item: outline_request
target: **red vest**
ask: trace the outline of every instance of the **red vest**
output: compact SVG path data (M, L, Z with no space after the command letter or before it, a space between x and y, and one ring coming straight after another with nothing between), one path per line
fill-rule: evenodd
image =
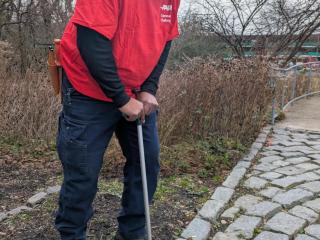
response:
M60 57L61 55L61 63L71 83L76 90L85 95L99 100L108 101L112 100L107 98L98 84L91 76L84 62L81 57L77 47L77 29L75 23L92 29L98 32L112 41L113 51L119 77L124 85L129 96L133 96L132 89L140 87L148 77L156 65L159 59L167 41L174 39L179 35L177 15L180 0L81 0L77 0L74 13L64 32L61 42Z

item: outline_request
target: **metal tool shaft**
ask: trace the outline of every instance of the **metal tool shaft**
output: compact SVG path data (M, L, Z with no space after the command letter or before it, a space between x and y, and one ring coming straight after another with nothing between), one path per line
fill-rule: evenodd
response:
M140 120L138 120L137 123L138 140L139 144L140 162L141 170L141 174L143 186L144 203L145 211L145 215L147 228L147 232L148 240L152 240L151 227L150 213L149 206L149 199L148 194L147 179L146 170L145 155L144 148L143 135L142 124Z

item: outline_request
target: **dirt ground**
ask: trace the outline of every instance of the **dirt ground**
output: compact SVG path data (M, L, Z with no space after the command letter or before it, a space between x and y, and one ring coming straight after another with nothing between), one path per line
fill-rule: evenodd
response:
M153 231L156 239L162 240L174 239L180 234L182 230L194 216L205 200L208 199L214 188L216 183L208 180L204 181L199 179L196 175L189 175L187 176L172 176L161 179L151 210ZM0 201L1 211L6 211L25 204L27 199L35 193L48 186L59 184L62 180L59 162L55 159L44 164L33 164L29 162L24 165L15 161L12 155L1 153L1 163L0 174L1 190ZM7 219L0 224L0 239L7 240L32 240L59 239L53 223L55 214L57 209L57 203L58 195L52 195L32 211L23 213ZM95 209L95 214L89 225L88 239L95 240L111 239L117 229L116 217L120 209L120 198L122 187L120 179L101 179L99 186L99 192L94 203Z
M216 186L220 185L233 167L245 152L245 147L234 142L229 141L217 144L203 143L199 146L184 144L171 148L171 151L162 151L161 160L163 169L153 203L151 207L151 215L153 231L155 240L168 240L178 238L182 231L193 218L206 200L210 197ZM26 204L28 198L50 186L60 185L63 179L61 167L54 147L33 149L14 142L6 143L0 140L0 212L6 212L12 209ZM122 189L122 172L123 158L114 152L109 152L108 160L102 171L98 185L99 191L94 202L95 213L88 226L88 240L111 240L117 229L116 217L120 209L120 204ZM50 196L43 202L35 207L32 211L24 212L13 217L12 216L0 223L0 239L7 240L58 240L59 236L54 228L54 220L57 209L58 194Z
M2 234L1 239L12 240L12 239L35 240L46 239L50 240L59 239L59 237L53 226L54 216L56 209L57 196L48 199L33 211L21 214L16 217L7 220L0 225ZM156 201L152 207L152 222L155 239L164 240L173 239L179 235L180 231L192 217L195 213L196 209L194 205L196 200L194 196L188 196L185 192L171 197L165 201ZM89 224L88 239L92 240L99 239L111 240L117 229L116 217L120 207L120 198L116 196L108 194L98 194L94 204L96 209L94 217Z

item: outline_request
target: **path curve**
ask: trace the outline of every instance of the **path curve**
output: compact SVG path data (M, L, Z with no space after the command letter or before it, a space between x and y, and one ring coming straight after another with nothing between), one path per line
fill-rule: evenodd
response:
M297 129L302 129L316 131L320 131L320 95L308 98L304 99L298 101L288 108L286 112L285 111L286 119L276 125L279 127L287 127Z
M320 234L320 113L319 109L320 103L320 96L316 96L301 100L292 105L285 113L287 118L276 125L267 143L263 148L258 159L247 173L243 182L236 190L233 200L228 209L224 212L215 226L218 233L213 234L213 240L236 240L240 239L269 240L320 240Z
M246 156L233 170L221 187L217 188L211 198L199 212L198 217L192 221L182 235L183 239L205 240L209 239L216 240L239 240L243 239L254 240L320 240L320 113L319 109L320 103L320 97L316 96L299 101L290 107L286 113L286 120L277 124L272 131L265 143L265 133L262 133L251 148L249 162Z

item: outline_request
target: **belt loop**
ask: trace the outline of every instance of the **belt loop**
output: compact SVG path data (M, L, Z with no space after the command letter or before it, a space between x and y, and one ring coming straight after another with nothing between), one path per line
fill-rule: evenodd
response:
M67 91L66 96L67 104L70 105L71 105L72 100L71 99L71 93L72 89L70 88L68 88Z

